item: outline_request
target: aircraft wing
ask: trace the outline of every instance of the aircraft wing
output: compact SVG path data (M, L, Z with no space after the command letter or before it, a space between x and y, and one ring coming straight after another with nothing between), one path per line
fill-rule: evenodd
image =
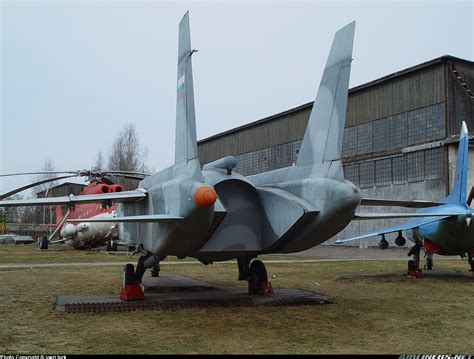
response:
M352 241L359 240L367 238L396 232L409 230L414 228L444 219L451 217L449 216L439 216L437 217L425 218L417 220L401 225L384 229L377 231L372 232L362 235L346 239L340 239L335 241L336 244L340 244Z
M85 203L116 202L114 203L123 202L129 202L141 200L147 196L146 190L142 189L136 189L138 190L90 195L72 195L60 197L43 198L39 198L19 200L8 200L0 201L0 207L23 206L59 205L71 205Z
M441 213L443 212L437 213L422 213L418 212L416 213L356 213L353 218L353 220L363 220L386 219L412 218L440 217L448 217L452 216L465 215L467 212L457 212Z
M362 198L360 205L373 206L396 206L412 208L423 208L434 207L446 204L441 202L432 201L414 200L416 201L408 200L399 200L367 198Z
M158 215L140 215L136 216L114 217L88 218L78 219L69 219L65 222L115 222L119 223L128 222L164 222L179 221L183 219L183 217L166 214L160 214Z

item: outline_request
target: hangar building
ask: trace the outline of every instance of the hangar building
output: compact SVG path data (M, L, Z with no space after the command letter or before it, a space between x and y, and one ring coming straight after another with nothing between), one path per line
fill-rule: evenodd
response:
M469 188L474 184L474 62L446 55L403 70L353 88L349 92L343 148L343 161L345 177L359 187L364 197L395 199L417 199L434 200L446 196L450 187L455 161L461 123L466 120L470 133ZM295 162L313 103L311 102L198 141L198 152L202 165L228 155L234 155L238 162L236 171L244 176L290 166ZM380 220L376 221L354 221L342 232L325 244L332 244L336 238L345 238L365 233L375 229L399 224L404 220ZM359 212L390 211L410 211L403 208L377 207L360 207ZM379 239L372 239L369 244L375 245ZM392 245L395 236L387 238ZM368 245L367 240L360 245Z

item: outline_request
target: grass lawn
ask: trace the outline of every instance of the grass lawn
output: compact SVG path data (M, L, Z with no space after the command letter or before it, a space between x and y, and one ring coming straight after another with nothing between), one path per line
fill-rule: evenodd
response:
M328 296L335 304L324 305L247 308L190 308L175 310L157 310L96 314L69 314L52 309L57 295L107 295L120 293L122 266L0 269L0 353L72 354L85 353L172 353L176 354L201 353L414 353L466 354L473 352L474 324L474 282L465 282L454 279L425 279L387 282L366 280L346 281L336 279L342 274L398 274L406 268L406 261L343 261L314 263L267 263L267 271L275 289L292 287L313 290ZM0 245L0 263L32 263L136 261L137 257L113 256L100 253L89 254L79 251L60 251L38 252L31 246ZM206 266L199 264L167 264L163 262L161 274L178 273L208 282L221 288L246 289L246 283L237 281L236 263L225 263ZM468 274L468 262L459 260L435 261L436 268L456 269Z

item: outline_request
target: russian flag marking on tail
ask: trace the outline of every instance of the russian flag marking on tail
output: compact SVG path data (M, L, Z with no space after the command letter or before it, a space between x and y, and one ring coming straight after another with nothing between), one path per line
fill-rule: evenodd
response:
M177 85L178 91L184 87L185 75L183 74L178 80Z
M184 74L178 79L177 86L177 100L180 100L184 95L184 91L185 85L184 87L185 81L185 76Z

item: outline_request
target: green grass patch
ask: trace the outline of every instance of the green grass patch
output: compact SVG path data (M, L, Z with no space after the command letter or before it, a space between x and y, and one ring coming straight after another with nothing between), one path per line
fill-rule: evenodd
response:
M471 353L474 334L474 319L472 315L474 292L474 282L464 282L454 279L428 279L386 282L365 280L350 281L338 280L340 274L398 274L405 270L407 261L342 261L311 263L268 263L266 268L275 289L289 287L313 290L327 295L335 304L324 305L246 308L190 308L175 310L157 310L96 314L71 314L55 311L53 305L58 295L118 295L121 287L122 266L37 268L0 270L0 353L104 353L184 354L227 353L295 353L299 354L322 353ZM88 254L78 251L38 252L31 246L0 246L0 263L42 263L63 261L76 262L101 262L119 259L104 254ZM237 281L237 269L234 262L206 266L198 264L181 264L167 265L165 261L162 265L162 274L177 273L190 276L224 288L245 290L246 283ZM459 260L435 261L436 268L455 269L469 274L467 262Z

